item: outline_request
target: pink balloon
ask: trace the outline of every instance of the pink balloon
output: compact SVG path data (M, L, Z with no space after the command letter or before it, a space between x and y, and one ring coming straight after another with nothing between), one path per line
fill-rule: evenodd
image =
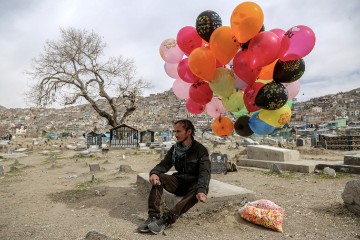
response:
M195 102L190 98L189 97L186 101L186 107L188 111L189 112L194 114L198 114L202 113L205 109L205 106L197 103L198 102Z
M177 63L181 61L184 55L184 52L179 48L175 39L170 38L165 40L161 43L159 51L160 51L160 54L163 60L168 63Z
M316 38L314 33L312 29L306 26L302 25L297 26L293 27L287 31L282 39L281 44L281 48L279 53L279 57L281 61L285 61L296 60L304 57L310 53L315 46Z
M255 66L256 64L254 63L255 59L251 52L247 50L240 50L235 56L233 60L233 69L235 74L247 84L250 85L255 82L255 81L261 70L261 68L256 68Z
M251 51L253 55L256 60L256 67L262 67L270 64L275 61L278 57L281 45L281 42L279 38L275 33L268 31L264 31L259 33L253 37L249 44L248 49L250 51Z
M191 86L191 84L189 83L187 83L180 79L176 79L173 83L172 89L174 93L177 97L181 99L185 99L189 98L189 90Z
M287 83L282 83L288 91L288 100L291 100L297 96L300 90L300 81L298 80L293 82Z
M195 83L200 80L200 78L193 74L190 69L188 63L188 58L185 58L179 62L177 69L178 76L184 81L190 83Z
M195 48L200 47L201 47L202 43L202 39L198 34L196 28L191 26L186 26L179 30L179 31L177 35L177 42L180 49L188 56Z
M281 41L285 33L285 31L281 29L277 28L271 30L269 31L274 33L279 37L280 41Z
M164 67L166 74L170 77L176 79L180 78L177 71L178 67L178 63L173 64L169 63L166 63L165 61Z
M213 97L211 101L207 104L206 103L205 109L206 113L210 116L216 118L220 116L225 114L226 110L223 105L222 101L217 97Z
M189 91L189 97L194 101L198 103L198 104L205 105L209 102L210 102L213 96L213 93L208 83L204 81L198 81L197 83L191 84Z

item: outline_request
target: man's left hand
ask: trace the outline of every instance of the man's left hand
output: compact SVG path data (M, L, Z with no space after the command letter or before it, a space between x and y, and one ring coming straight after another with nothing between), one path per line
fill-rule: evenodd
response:
M203 193L197 193L196 197L198 200L198 201L202 202L206 202L207 200L207 195Z

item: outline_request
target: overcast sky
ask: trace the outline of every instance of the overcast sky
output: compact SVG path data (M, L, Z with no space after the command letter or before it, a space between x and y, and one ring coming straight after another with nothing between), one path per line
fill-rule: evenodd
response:
M24 93L28 88L31 80L23 73L30 69L32 59L40 54L46 41L59 39L59 27L73 27L82 29L93 30L103 37L108 46L106 50L106 56L122 56L134 59L138 69L139 77L152 81L154 88L145 93L159 93L170 89L174 80L166 75L164 68L164 62L159 54L159 48L162 41L168 38L175 38L179 30L185 26L195 26L197 15L206 10L216 11L221 17L223 26L230 26L230 18L234 8L244 1L220 0L141 0L134 1L116 0L62 0L58 1L48 0L0 0L0 105L9 108L19 108L28 107L24 100ZM357 28L360 27L360 0L259 0L255 2L261 7L264 13L264 24L267 31L278 27L286 31L295 25L305 25L311 28L315 33L317 41L314 48L310 54L304 58L306 69L305 74L300 78L301 88L298 96L300 100L353 89L360 87L360 34Z

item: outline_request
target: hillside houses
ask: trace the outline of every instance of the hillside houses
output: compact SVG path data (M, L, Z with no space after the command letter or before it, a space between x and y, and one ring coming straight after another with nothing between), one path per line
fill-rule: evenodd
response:
M360 117L360 88L344 93L340 92L340 93L323 96L324 97L315 98L305 102L295 102L292 108L292 123L303 124L305 123L310 124L320 124L324 122L328 122L340 118L344 118L350 121L358 121Z
M27 126L23 124L10 124L12 125L10 129L12 135L15 136L26 136L27 132Z
M87 104L59 109L51 108L44 108L8 109L0 106L0 135L2 135L14 132L15 135L36 137L40 135L42 131L64 133L67 135L78 137L86 133L96 130L97 132L106 133L112 127L107 124L107 120L99 116L88 103ZM147 97L138 96L137 109L123 123L140 131L152 130L153 131L160 131L172 129L172 123L178 119L187 118L192 120L198 129L209 127L214 119L205 113L199 114L191 114L186 109L186 101L179 99L170 90L162 93L152 94ZM358 122L360 118L360 88L348 92L328 95L310 100L305 102L298 102L294 101L292 108L292 118L289 125L315 124L322 125L326 122L341 118L345 118L349 122ZM234 120L237 117L232 116Z

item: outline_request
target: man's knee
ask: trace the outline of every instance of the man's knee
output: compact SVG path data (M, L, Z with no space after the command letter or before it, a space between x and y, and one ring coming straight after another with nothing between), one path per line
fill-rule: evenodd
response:
M161 180L163 178L166 177L167 174L163 173L161 173L158 175Z
M168 176L164 173L160 173L159 176L158 174L160 182L165 182Z

